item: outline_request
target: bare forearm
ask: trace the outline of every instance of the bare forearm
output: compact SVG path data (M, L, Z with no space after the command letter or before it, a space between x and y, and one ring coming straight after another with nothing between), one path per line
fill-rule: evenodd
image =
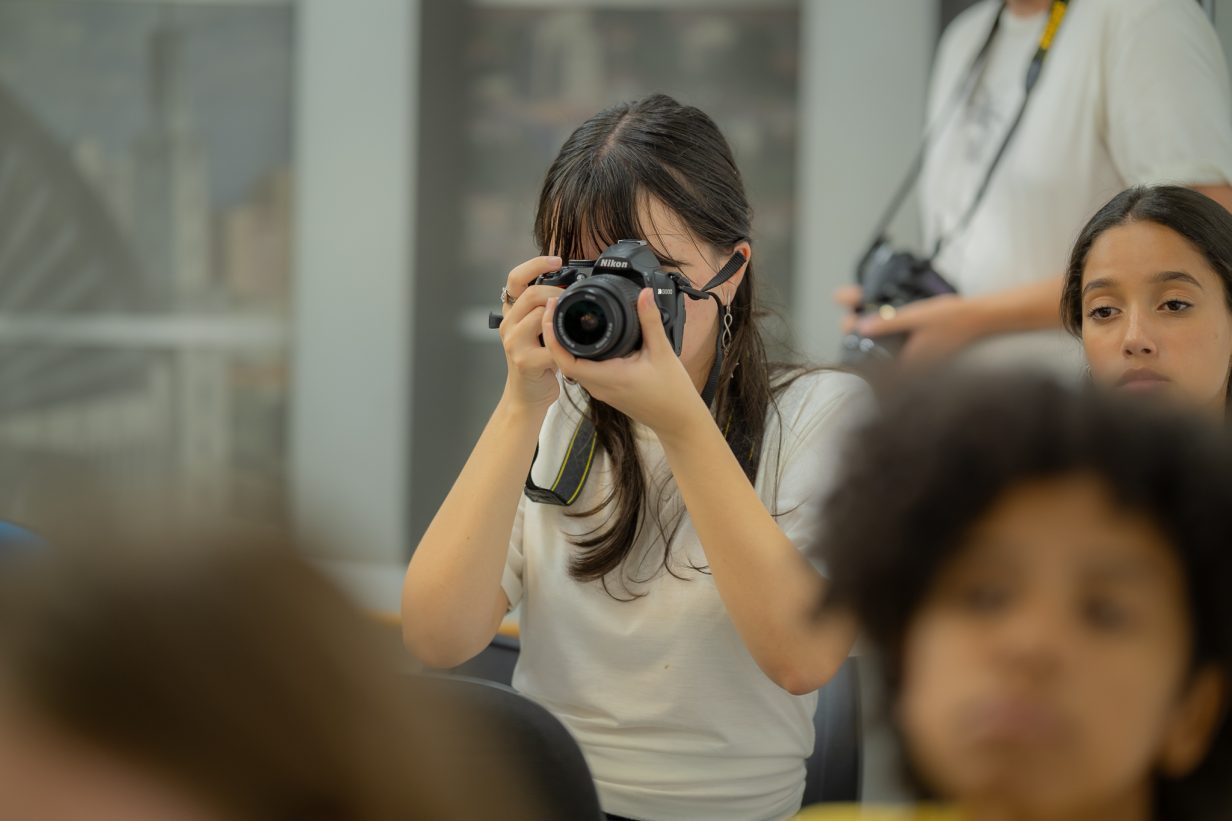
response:
M830 616L820 622L813 617L825 591L825 582L775 522L748 481L724 439L707 415L677 435L659 438L706 555L718 592L741 638L763 671L773 680L792 692L806 693L824 684L847 656L855 634L854 622L846 616Z
M1063 278L1060 274L1040 281L994 293L974 297L970 300L979 307L983 335L1022 332L1060 327L1059 308Z
M994 293L970 298L971 302L978 307L980 329L983 335L988 335L1056 328L1060 327L1059 308L1064 274L1059 274L1036 282ZM1232 186L1222 185L1193 185L1193 189L1207 196L1232 211Z
M502 614L500 586L510 535L526 472L532 459L544 413L521 410L502 402L495 410L467 462L416 549L406 575L402 595L403 636L409 648L424 661L434 666L452 666L475 654L485 646L497 628Z

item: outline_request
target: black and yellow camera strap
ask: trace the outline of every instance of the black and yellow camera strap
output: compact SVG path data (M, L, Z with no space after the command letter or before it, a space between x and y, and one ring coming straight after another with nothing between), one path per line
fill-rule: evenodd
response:
M589 477L597 447L597 435L593 422L584 416L575 427L553 483L547 487L538 486L531 476L539 451L537 447L524 484L524 493L531 501L559 506L570 506L576 501ZM722 305L717 296L709 292L732 277L747 260L738 251L702 289L694 289L686 285L680 285L680 290L693 299L714 298L722 311ZM742 434L743 425L733 425L729 419L724 431L725 437L747 475L752 477L756 464L750 464L756 455ZM701 396L707 406L711 406L716 395L723 363L722 334L722 328L716 336L715 359Z
M553 483L548 487L537 486L532 477L529 470L525 480L524 493L531 501L560 506L570 506L577 499L589 476L597 444L597 434L593 424L588 418L582 417L572 435L566 452ZM532 471L539 452L537 445L532 462Z
M963 82L958 84L948 102L927 129L907 174L901 182L876 227L870 249L886 241L886 232L919 178L927 151L936 135L958 111L960 104L974 93L986 67L989 52L999 30L1002 16L1007 13L1007 4L1003 2L995 15L988 34L975 56ZM951 230L937 239L928 260L934 260L946 244L965 230L976 212L991 182L993 175L1019 126L1046 59L1052 48L1058 31L1068 11L1071 0L1052 0L1049 14L1035 52L1026 72L1023 99L1013 120L985 173L980 186L962 217Z

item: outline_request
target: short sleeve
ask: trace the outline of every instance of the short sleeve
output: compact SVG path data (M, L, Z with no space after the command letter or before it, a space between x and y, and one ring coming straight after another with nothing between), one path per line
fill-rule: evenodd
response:
M762 447L778 449L777 458L766 459L768 474L763 479L770 498L768 506L780 528L799 549L813 556L820 533L822 509L842 462L850 434L874 412L875 406L871 390L859 377L843 372L823 372L800 378L804 385L794 385L787 390L795 395L780 403L781 437L769 436ZM814 560L823 574L826 569Z
M509 602L510 609L516 607L521 600L523 592L523 580L524 560L523 543L524 519L528 499L524 494L520 499L514 521L501 582L502 588Z
M1104 66L1106 137L1111 156L1124 181L1134 185L1147 184L1217 185L1232 182L1232 104L1227 65L1217 36L1197 3L1180 0L1118 0L1108 3Z
M561 398L550 406L539 433L536 457L531 466L531 479L541 486L549 486L568 449L571 434L581 419L581 400L568 384L561 382ZM533 509L528 506L534 504L522 493L516 512L510 536L506 561L501 583L511 609L517 606L523 596L525 584L525 545L526 515ZM533 533L540 532L532 526Z

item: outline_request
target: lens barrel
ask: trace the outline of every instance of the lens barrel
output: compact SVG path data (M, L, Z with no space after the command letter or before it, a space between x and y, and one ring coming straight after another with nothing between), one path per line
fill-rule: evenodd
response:
M641 332L637 309L637 302L641 287L629 279L617 275L602 274L592 276L569 287L558 300L554 316L554 332L564 348L580 359L601 360L625 356L641 347Z

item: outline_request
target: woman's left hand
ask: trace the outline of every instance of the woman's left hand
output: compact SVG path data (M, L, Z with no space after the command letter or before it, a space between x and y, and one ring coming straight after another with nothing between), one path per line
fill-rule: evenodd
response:
M579 359L568 352L555 337L553 323L557 299L549 300L542 324L543 341L563 375L581 384L591 396L613 407L663 436L681 430L701 417L709 420L709 413L684 365L672 348L650 289L645 287L639 295L637 306L642 335L642 347L628 356L617 359L598 361Z
M860 318L854 325L861 335L873 337L903 333L909 334L907 340L897 359L901 365L925 364L949 358L985 336L984 318L979 302L954 295L942 295L900 306L891 318L873 315Z

